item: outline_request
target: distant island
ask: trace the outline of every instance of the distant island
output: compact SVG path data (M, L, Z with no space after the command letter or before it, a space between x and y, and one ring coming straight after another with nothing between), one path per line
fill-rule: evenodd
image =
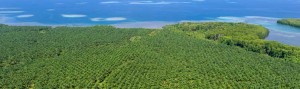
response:
M281 24L288 25L300 28L300 18L290 18L286 19L282 19L277 21L277 23Z
M283 44L279 42L264 40L270 33L264 26L241 23L213 22L193 23L187 22L172 25L168 25L160 29L128 28L118 28L111 26L70 27L63 26L59 27L37 26L16 26L0 25L0 69L1 89L24 88L34 89L47 88L61 88L63 89L76 88L80 89L85 88L109 89L120 88L141 89L158 88L182 89L201 88L239 88L260 88L264 89L269 88L300 88L300 48ZM293 22L295 27L298 20L288 19L284 19L277 22L290 24Z

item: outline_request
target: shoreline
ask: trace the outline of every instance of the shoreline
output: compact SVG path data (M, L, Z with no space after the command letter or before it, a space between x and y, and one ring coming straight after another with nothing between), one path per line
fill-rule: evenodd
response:
M255 19L276 20L280 19L281 18L273 17L255 16L245 16L241 17L229 16L221 16L217 17L208 19L196 20L188 20L170 21L161 21L157 20L147 21L132 21L124 22L109 24L105 24L101 23L97 24L93 23L65 23L61 24L49 23L31 22L21 22L14 20L6 20L4 16L3 22L0 18L0 24L4 24L14 26L59 26L78 27L84 27L100 25L108 25L123 28L160 28L166 25L179 23L186 22L244 22L249 24L248 21L250 19Z
M219 17L215 19L207 20L186 20L170 22L166 21L149 21L131 22L127 22L112 24L44 24L33 22L13 23L0 23L1 24L5 24L11 26L49 26L54 28L63 26L63 27L67 26L68 27L90 27L100 25L109 26L113 26L117 28L136 28L155 29L162 29L163 26L185 22L234 22L240 22L250 24L262 25L270 31L269 36L264 39L266 40L277 41L281 43L293 46L300 46L300 40L296 38L300 38L300 28L297 28L289 26L281 25L276 23L280 18L269 17L255 16L234 17L230 16L225 16L223 17Z

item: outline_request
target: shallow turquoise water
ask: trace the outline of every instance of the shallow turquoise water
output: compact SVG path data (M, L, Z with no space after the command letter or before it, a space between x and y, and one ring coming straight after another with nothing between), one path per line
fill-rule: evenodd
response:
M280 42L291 45L296 46L300 46L300 28L298 28L290 26L278 24L277 23L276 21L280 18L262 18L264 17L256 19L255 18L249 19L250 20L245 22L255 24L262 25L270 30L270 34L269 35L266 39Z
M118 27L136 27L159 28L167 24L171 24L180 22L191 21L201 22L204 21L219 21L240 22L244 22L263 25L272 31L267 39L281 42L287 44L298 46L300 46L300 30L297 28L276 24L276 20L282 18L300 18L300 0L147 0L143 1L139 0L84 0L30 0L0 0L0 23L14 25L70 25L72 26L77 25L81 26L101 24L111 24Z

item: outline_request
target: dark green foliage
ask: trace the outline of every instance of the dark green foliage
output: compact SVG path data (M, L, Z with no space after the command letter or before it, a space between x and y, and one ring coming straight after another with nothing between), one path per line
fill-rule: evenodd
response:
M206 37L198 33L188 33L192 35L198 34L196 38L188 36L184 33L171 30L130 29L120 29L108 26L82 27L58 27L54 28L42 27L21 27L10 26L0 29L0 53L1 67L0 74L0 89L23 88L34 88L38 89L43 88L49 89L58 88L64 89L75 88L81 89L86 88L105 88L127 88L131 89L158 88L168 88L172 89L177 88L205 88L263 88L296 88L300 87L300 64L282 60L257 53L244 50L238 47L221 44L204 39L198 39L198 37ZM215 38L219 37L224 38L218 34Z
M273 57L282 58L286 60L290 60L298 62L300 62L300 48L290 46L279 43L278 42L262 40L268 36L269 32L267 29L261 26L257 25L252 25L241 23L235 23L213 22L209 22L207 23L184 23L173 25L166 26L165 29L177 30L181 30L188 34L189 35L196 37L197 35L202 34L202 39L203 38L214 40L224 44L241 47L247 50L260 53L267 54ZM198 38L201 38L201 37L198 36Z
M290 18L286 19L282 19L277 21L277 23L281 24L288 25L296 27L300 27L300 19L294 18Z
M206 38L212 38L210 37L220 36L218 37L224 36L237 39L253 40L254 39L263 39L268 36L269 32L269 31L264 28L265 27L255 25L251 25L242 23L234 23L216 22L208 22L206 23L200 23L202 24L194 23L183 23L175 25L166 26L165 28L168 29L172 28L175 29L179 29L185 31L194 31L205 34ZM253 30L254 29L256 30Z
M297 47L295 47L287 45L282 44L274 41L258 40L243 40L227 38L223 37L225 38L220 39L219 41L228 45L238 46L250 51L266 54L267 54L273 57L282 58L286 60L298 62L300 62L300 58L299 53L300 55L300 49Z
M3 24L0 24L0 27L8 26L7 25Z

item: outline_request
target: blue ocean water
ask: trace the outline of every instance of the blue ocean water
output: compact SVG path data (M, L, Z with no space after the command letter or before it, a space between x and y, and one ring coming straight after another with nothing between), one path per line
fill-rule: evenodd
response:
M219 21L240 22L244 22L263 25L270 29L271 33L267 40L274 40L291 45L300 46L300 29L282 25L276 24L276 20L282 18L300 18L300 0L144 0L146 1L137 0L67 0L0 0L0 23L4 24L21 25L84 25L107 24L111 24L120 27L143 27L158 28L166 24L179 23L177 22L194 21L198 22L205 21Z

